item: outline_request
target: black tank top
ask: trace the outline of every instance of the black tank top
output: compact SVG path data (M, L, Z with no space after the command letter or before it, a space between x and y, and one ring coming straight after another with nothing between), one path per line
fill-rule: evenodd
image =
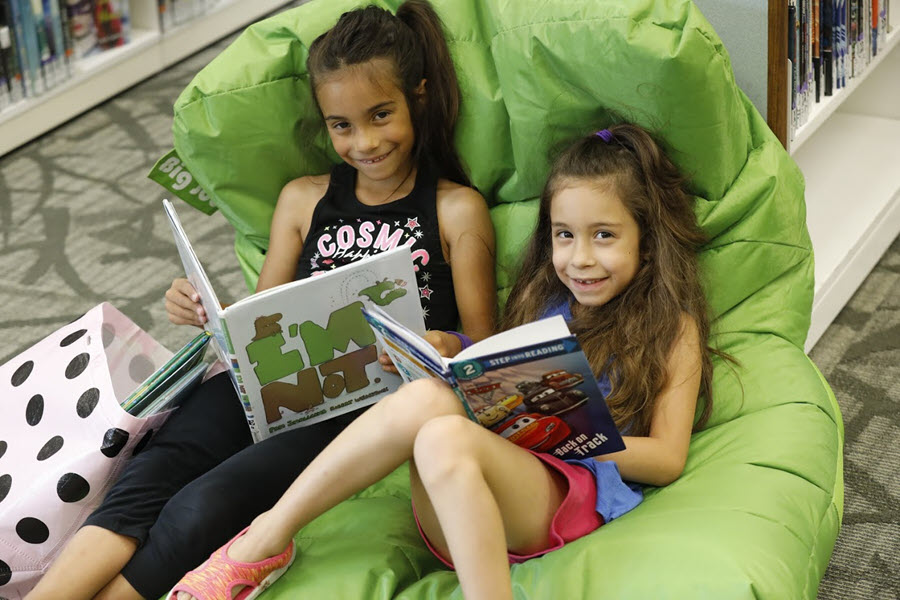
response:
M407 196L383 205L371 206L361 203L355 195L356 170L345 162L332 167L329 187L315 208L296 272L296 279L302 279L399 246L410 246L426 327L430 329L446 330L457 329L458 316L450 268L443 257L436 207L437 177L433 169L426 165L418 169L414 188Z

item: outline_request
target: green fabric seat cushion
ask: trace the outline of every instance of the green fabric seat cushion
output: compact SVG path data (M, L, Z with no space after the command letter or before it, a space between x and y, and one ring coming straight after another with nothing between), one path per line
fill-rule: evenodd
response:
M512 568L516 598L814 598L838 533L842 503L842 423L832 393L802 349L809 323L813 288L813 258L806 228L802 178L796 166L733 80L729 58L715 32L690 1L650 1L434 0L447 28L464 98L457 144L474 182L491 204L498 243L498 288L503 298L515 275L516 260L532 228L551 150L561 141L624 117L657 133L670 156L691 178L698 219L711 240L700 255L719 347L741 361L738 369L716 360L714 412L708 425L693 437L684 476L666 488L649 490L641 507L565 548ZM305 66L308 44L360 1L312 2L253 25L197 75L175 104L175 148L189 171L236 230L236 251L251 288L266 249L269 223L279 189L293 177L326 171L336 159L310 97ZM425 549L413 521L405 467L312 523L295 536L301 551L289 572L265 594L264 598L460 598L457 580ZM395 8L398 0L378 4Z

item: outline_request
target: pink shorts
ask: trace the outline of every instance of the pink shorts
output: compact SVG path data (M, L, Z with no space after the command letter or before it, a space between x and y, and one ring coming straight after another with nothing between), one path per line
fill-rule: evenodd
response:
M520 555L508 553L509 563L517 563L546 554L599 528L604 522L602 516L596 512L597 485L593 473L584 467L564 462L548 454L529 451L537 458L564 476L568 484L568 491L553 518L550 525L548 547L528 555ZM420 534L431 552L449 568L454 569L453 564L440 555L432 545L422 529L413 505L414 515Z

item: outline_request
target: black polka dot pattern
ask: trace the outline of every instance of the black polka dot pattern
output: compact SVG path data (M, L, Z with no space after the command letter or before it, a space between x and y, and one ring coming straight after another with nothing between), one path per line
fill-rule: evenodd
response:
M46 460L58 452L64 446L64 440L61 436L57 435L46 442L37 455L37 460L40 461Z
M132 453L132 456L136 455L144 449L149 442L154 433L154 429L149 429L144 435L140 441L136 444Z
M37 394L30 399L26 407L26 421L28 425L35 426L40 423L43 416L44 406L44 401L41 395Z
M142 354L133 356L129 363L129 375L132 381L139 383L147 379L155 370L154 365L150 358Z
M85 329L81 329L66 336L60 343L60 347L65 347L73 343L82 337L88 331Z
M15 387L17 387L23 383L28 378L32 371L34 366L34 362L29 360L19 366L13 374L11 380L11 384Z
M129 438L129 433L119 428L111 428L105 432L102 442L101 451L107 457L112 458L118 455L127 443Z
M12 571L8 564L1 560L0 561L0 586L4 585L10 581L12 576Z
M95 388L90 388L81 394L76 404L76 411L79 417L86 418L91 414L96 407L99 401L100 395L99 389Z
M8 494L12 486L12 477L8 474L0 476L0 502L2 502Z
M64 502L70 503L79 501L85 498L90 491L90 485L83 477L75 473L66 473L58 480L57 487L57 496Z
M8 445L6 441L0 440L0 459L4 455L7 449Z
M65 375L67 379L73 379L82 373L87 367L91 356L87 353L81 353L72 359L66 368Z
M32 544L40 544L46 541L49 537L49 530L46 524L37 518L27 517L20 520L16 525L16 533L22 541Z

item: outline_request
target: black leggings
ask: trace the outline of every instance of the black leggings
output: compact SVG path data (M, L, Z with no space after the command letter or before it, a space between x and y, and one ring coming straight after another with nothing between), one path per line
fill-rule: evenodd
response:
M142 452L131 460L100 506L84 523L137 539L139 546L121 574L145 598L157 598L170 589L189 570L195 567L252 521L260 513L271 508L299 474L364 408L314 425L282 433L253 445L242 407L226 374L222 373L208 380L174 413Z

